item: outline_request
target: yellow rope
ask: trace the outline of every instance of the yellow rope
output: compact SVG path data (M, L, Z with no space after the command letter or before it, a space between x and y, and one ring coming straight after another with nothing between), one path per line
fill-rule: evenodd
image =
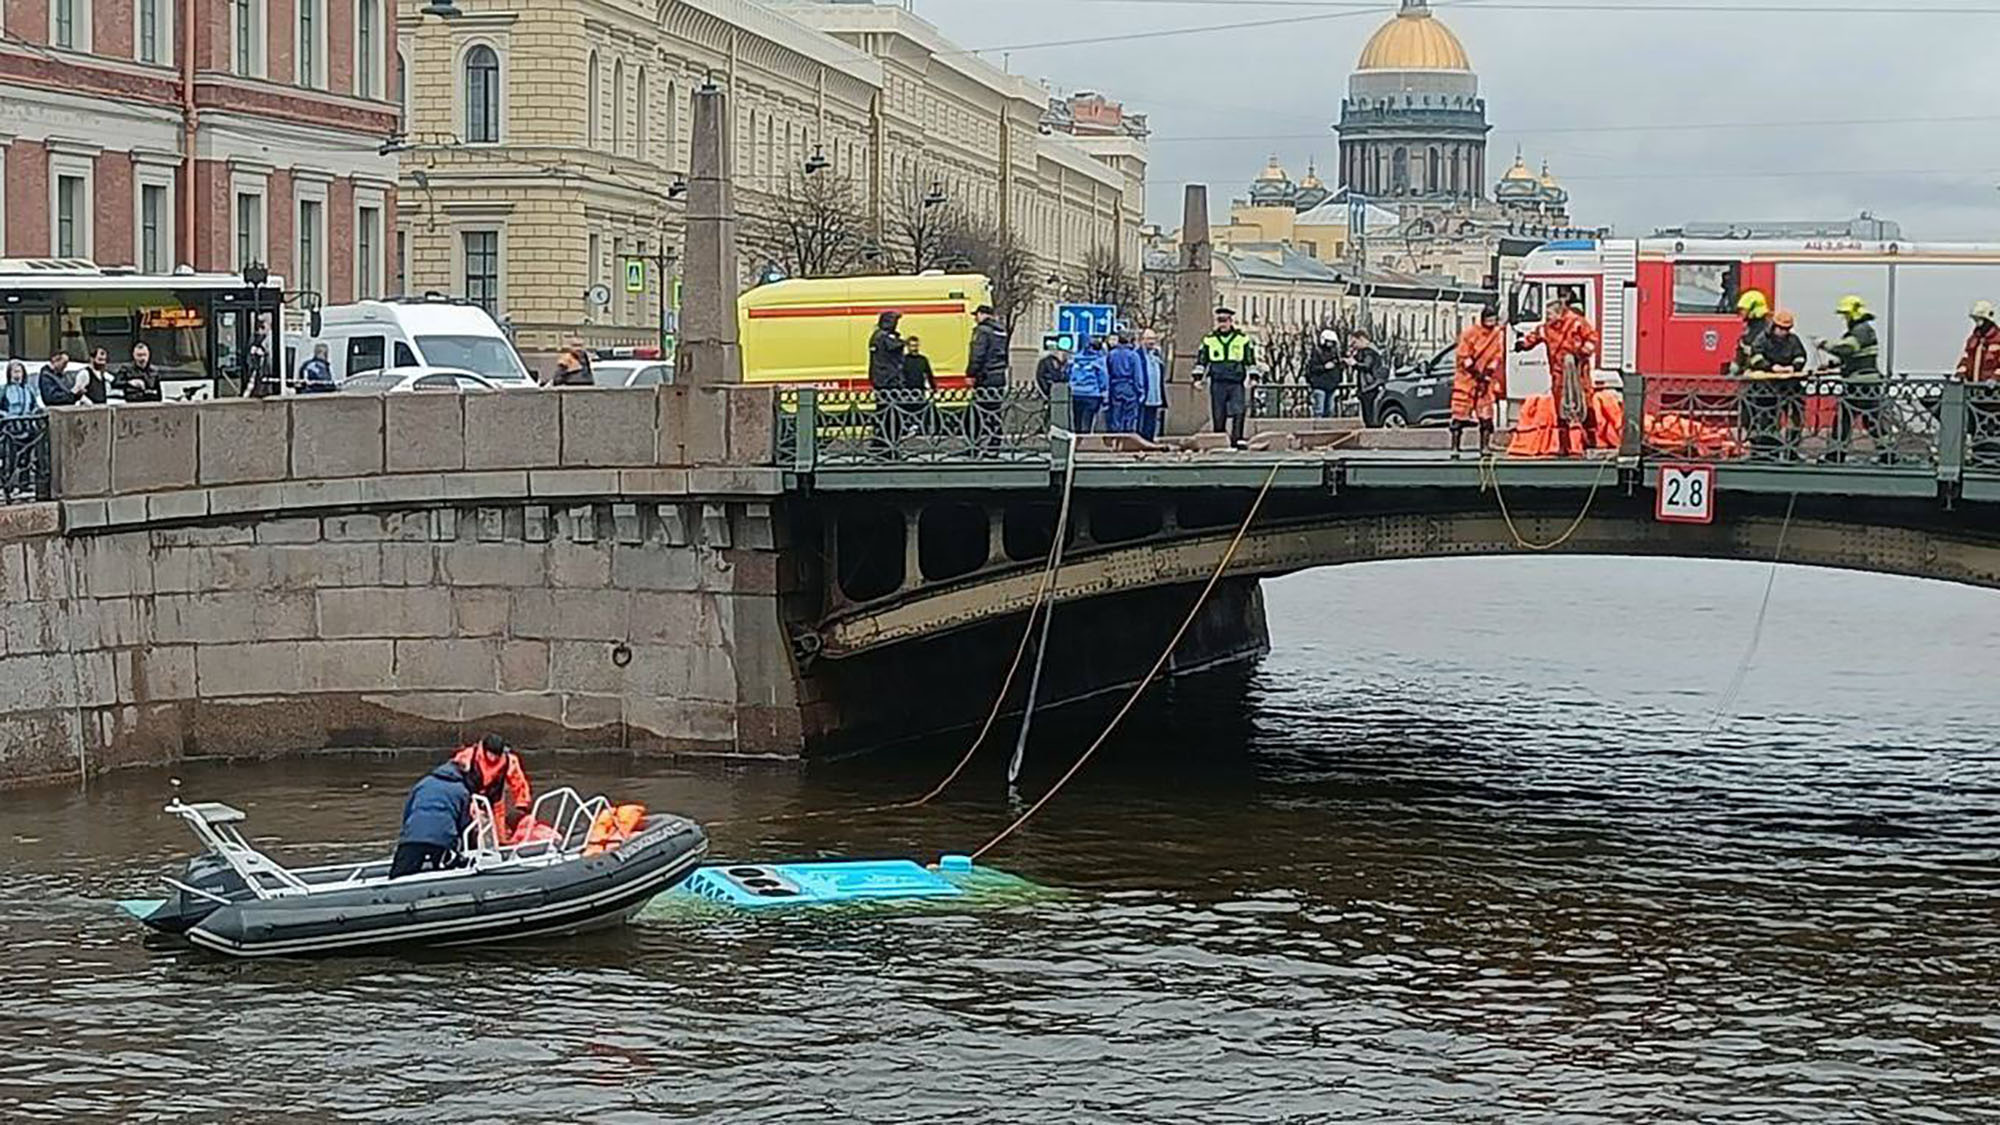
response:
M1534 552L1551 552L1565 546L1581 528L1591 511L1605 479L1608 469L1619 462L1619 450L1602 460L1583 507L1575 519L1557 539L1547 543L1535 543L1528 540L1518 528L1507 505L1497 472L1498 457L1490 447L1483 451L1480 463L1480 486L1482 492L1491 491L1495 497L1504 522L1519 549ZM1628 416L1625 421L1625 430L1629 431L1636 423Z
M1100 734L1048 791L1017 819L972 854L973 860L982 857L1024 825L1054 798L1108 740L1134 708L1141 697L1163 670L1231 565L1283 466L1275 463L1244 520L1188 614L1147 674L1132 690L1123 705Z

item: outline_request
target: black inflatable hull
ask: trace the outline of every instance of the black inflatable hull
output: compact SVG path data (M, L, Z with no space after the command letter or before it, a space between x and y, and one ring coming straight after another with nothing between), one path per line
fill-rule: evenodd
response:
M706 836L696 824L678 817L653 817L639 835L612 850L543 867L419 876L342 891L235 902L218 906L186 931L186 939L203 948L235 957L303 957L374 952L400 946L490 943L581 932L622 923L654 897L686 879L707 855Z

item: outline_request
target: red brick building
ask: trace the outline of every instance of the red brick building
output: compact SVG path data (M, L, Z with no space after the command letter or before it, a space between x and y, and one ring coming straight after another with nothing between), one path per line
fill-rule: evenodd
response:
M0 0L0 247L12 258L69 257L163 273L185 264L202 271L234 271L261 261L292 288L319 291L330 305L383 294L392 286L397 159L377 150L399 128L400 78L397 67L394 0Z

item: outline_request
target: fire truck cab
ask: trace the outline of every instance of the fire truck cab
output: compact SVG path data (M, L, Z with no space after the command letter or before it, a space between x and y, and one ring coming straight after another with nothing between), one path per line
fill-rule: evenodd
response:
M1597 325L1602 339L1595 378L1600 386L1621 386L1623 375L1718 376L1725 374L1743 330L1736 304L1746 290L1762 291L1775 309L1790 309L1806 342L1838 338L1846 331L1835 306L1843 295L1860 295L1876 315L1884 370L1892 374L1948 374L1954 370L1969 329L1968 310L1978 299L2000 300L2000 245L1886 242L1833 239L1800 241L1655 239L1556 241L1532 251L1523 262L1507 311L1515 340L1539 322L1551 294L1567 295ZM1543 349L1510 354L1508 388L1510 402L1549 392L1549 372Z

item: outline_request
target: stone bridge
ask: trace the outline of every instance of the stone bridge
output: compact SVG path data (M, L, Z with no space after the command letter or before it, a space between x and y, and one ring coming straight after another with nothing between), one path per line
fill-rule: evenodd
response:
M1074 469L1072 536L1065 549L1045 699L1077 699L1133 682L1180 622L1267 481L1262 512L1172 667L1177 673L1258 655L1266 645L1259 578L1348 561L1510 552L1560 540L1563 552L1759 559L1785 560L2000 586L2000 465L1984 464L1950 422L1893 465L1721 464L1713 526L1663 525L1652 518L1660 462L1633 445L1611 460L1477 463L1301 423L1266 438L1264 452L1070 447L1025 400L1000 447L953 446L928 422L922 455L844 459L812 406L747 387L675 387L465 396L335 396L57 411L51 422L54 502L0 509L0 778L54 777L131 763L347 746L444 745L492 729L528 744L777 756L964 725L983 715L1014 651L1055 531L1062 481Z

